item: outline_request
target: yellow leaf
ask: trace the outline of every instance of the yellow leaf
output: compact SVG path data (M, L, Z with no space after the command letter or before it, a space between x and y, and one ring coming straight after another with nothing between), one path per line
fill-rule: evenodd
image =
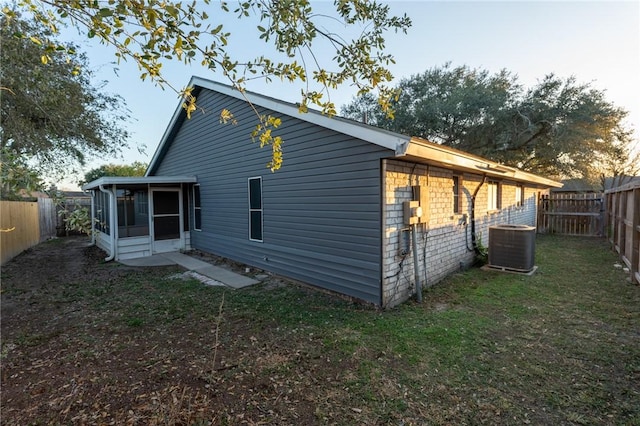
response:
M47 64L49 60L47 56L48 55L42 55L41 58L41 62L45 65Z

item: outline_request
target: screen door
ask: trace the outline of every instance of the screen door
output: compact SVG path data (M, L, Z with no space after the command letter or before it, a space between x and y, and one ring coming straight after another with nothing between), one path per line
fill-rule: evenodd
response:
M180 189L152 189L152 218L153 240L154 252L158 253L178 250L182 247L180 243L181 237L181 214L182 210Z

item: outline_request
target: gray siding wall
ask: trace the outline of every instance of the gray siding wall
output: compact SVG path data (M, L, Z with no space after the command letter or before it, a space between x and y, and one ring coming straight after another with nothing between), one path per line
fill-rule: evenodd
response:
M207 113L195 112L190 120L185 120L176 134L155 174L160 175L197 175L202 203L202 231L192 231L192 247L232 259L324 288L378 304L381 304L381 158L392 156L393 152L369 143L289 117L282 117L283 125L273 133L284 138L284 164L279 171L272 173L265 167L271 156L271 149L251 142L250 135L258 119L245 103L204 89L198 96L198 103ZM248 178L262 176L263 212L263 242L250 241L248 234ZM234 114L238 124L219 124L219 114L224 107ZM260 113L279 114L259 109Z

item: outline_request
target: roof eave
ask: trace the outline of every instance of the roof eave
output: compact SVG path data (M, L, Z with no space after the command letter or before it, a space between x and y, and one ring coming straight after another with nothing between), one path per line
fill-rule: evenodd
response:
M85 190L99 189L100 186L117 185L136 185L159 184L197 183L197 178L194 176L155 176L133 177L102 177L86 184L82 186L82 190L87 191Z
M554 187L562 187L562 183L508 166L503 165L484 158L418 138L412 138L408 143L396 150L396 156L433 165L492 177L524 182L547 188Z

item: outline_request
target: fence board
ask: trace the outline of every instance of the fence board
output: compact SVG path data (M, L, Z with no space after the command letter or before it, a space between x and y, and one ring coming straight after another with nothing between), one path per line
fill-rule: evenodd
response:
M4 264L9 260L28 248L40 243L39 216L38 202L0 201L0 227L2 231L0 234L0 263Z
M40 237L40 242L56 236L57 230L57 216L56 207L53 199L47 198L38 198Z
M539 202L538 232L577 236L603 236L604 210L604 200L602 194L560 193L553 193L549 195L542 195Z
M607 212L606 219L608 231L608 238L613 250L619 253L621 259L630 271L632 281L640 284L640 183L634 183L606 191L607 203Z

